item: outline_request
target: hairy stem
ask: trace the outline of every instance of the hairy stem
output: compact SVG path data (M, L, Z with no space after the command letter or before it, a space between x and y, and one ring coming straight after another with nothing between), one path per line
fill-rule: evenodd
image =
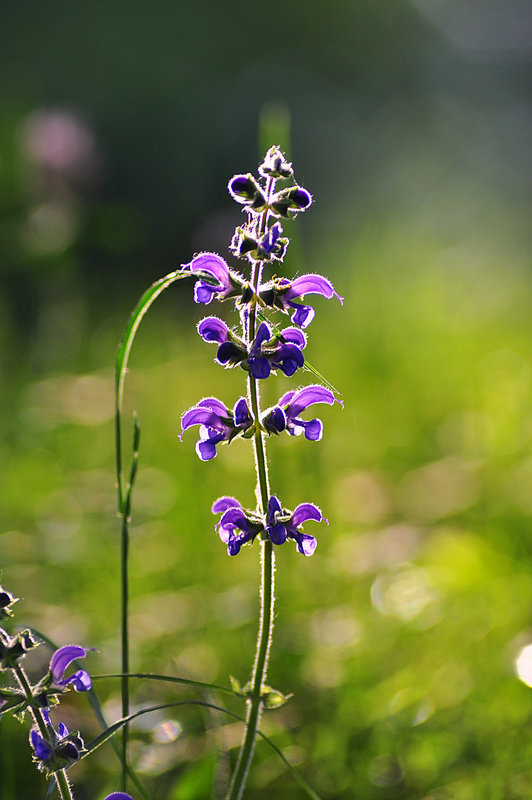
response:
M266 680L268 661L272 638L274 611L274 554L271 539L261 540L261 571L260 594L261 602L259 628L256 651L251 680L252 696L248 699L245 730L244 737L226 800L240 800L243 794L253 755L262 708L262 689ZM270 493L264 436L260 424L260 402L259 383L250 372L248 380L248 398L256 424L253 441L257 482L257 501L262 515L266 518ZM247 328L247 342L249 346L255 337L257 316L256 298L262 275L262 262L256 262L253 267L251 278L251 284L254 294L250 309ZM259 235L266 230L268 212L261 214L257 227ZM266 195L270 198L276 182L270 179L266 187Z
M60 770L54 773L56 779L56 783L59 793L61 800L74 800L70 784L65 770Z

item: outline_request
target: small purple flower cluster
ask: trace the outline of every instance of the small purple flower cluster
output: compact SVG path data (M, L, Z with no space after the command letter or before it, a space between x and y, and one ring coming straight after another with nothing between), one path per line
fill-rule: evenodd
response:
M293 182L293 168L279 148L274 146L268 152L255 177L249 173L233 176L228 185L229 193L243 208L248 220L235 230L230 246L233 255L251 265L250 279L228 265L219 254L202 252L182 268L197 278L194 288L194 302L203 304L231 299L240 315L240 330L233 329L217 316L207 316L198 323L198 333L204 341L217 345L215 362L226 368L241 367L248 375L248 396L239 398L231 411L221 400L211 397L203 399L182 415L180 439L190 427L199 425L199 440L195 447L200 460L207 461L216 456L218 444L231 443L236 437L253 438L286 432L293 436L303 434L308 441L320 441L324 428L320 419L303 420L300 415L309 407L318 403L334 404L339 401L330 390L320 385L311 385L284 393L273 408L260 412L257 383L279 372L290 378L306 364L303 352L306 345L305 330L315 316L314 308L301 302L305 295L314 294L343 301L327 278L317 274L303 274L291 280L275 276L262 283L263 268L273 262L282 262L289 243L279 219L289 219L310 207L313 199L307 190ZM278 546L292 539L301 554L311 556L316 547L316 539L300 530L303 523L312 520L319 522L325 520L318 507L309 503L300 504L293 512L283 508L275 494L265 498L263 491L262 512L247 510L233 497L220 497L211 510L222 515L215 527L229 554L236 555L244 545L259 536ZM292 327L281 329L263 316L267 309L291 315ZM279 182L288 180L294 184L280 189Z
M67 645L56 650L52 655L47 672L40 680L32 684L28 681L21 663L26 653L40 644L29 630L22 630L12 637L0 626L0 668L2 672L10 674L17 684L17 688L8 687L0 689L0 715L9 712L20 716L30 710L34 723L28 736L37 768L49 774L65 769L80 758L84 748L83 741L77 731L70 733L62 721L55 729L50 717L50 709L59 702L59 697L72 687L79 693L92 689L92 681L87 671L78 667L70 676L65 675L73 662L86 656L90 650L77 645ZM12 617L12 607L17 600L8 591L0 587L0 620Z

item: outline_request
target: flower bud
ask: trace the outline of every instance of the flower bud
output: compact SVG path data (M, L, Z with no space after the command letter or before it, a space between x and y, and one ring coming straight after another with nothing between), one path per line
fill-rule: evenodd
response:
M33 636L29 630L24 630L12 637L7 634L3 629L0 629L0 666L5 669L13 669L16 665L19 659L23 657L28 651L40 644Z
M263 162L259 167L259 172L263 177L282 178L290 178L293 174L292 164L286 161L284 155L278 146L272 146L268 151Z
M270 204L271 211L278 216L289 218L289 211L297 213L306 210L312 204L312 197L308 191L302 187L295 186L281 191L274 196Z
M263 211L266 206L266 199L259 184L252 175L249 173L245 175L237 175L232 178L228 185L228 190L235 201L248 206L249 210L257 212Z

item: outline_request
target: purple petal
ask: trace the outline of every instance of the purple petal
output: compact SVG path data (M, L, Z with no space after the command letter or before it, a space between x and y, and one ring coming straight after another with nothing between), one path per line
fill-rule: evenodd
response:
M318 507L310 503L304 503L297 506L292 515L290 522L290 527L297 528L306 521L313 520L320 522L323 518L321 512Z
M288 327L283 330L281 334L287 343L295 344L298 348L303 349L305 348L307 342L305 334L298 328Z
M296 393L297 392L293 390L284 394L278 401L277 405L281 407L283 407L289 403Z
M228 337L228 327L222 320L216 317L206 317L198 325L198 334L207 342L216 342L219 344L226 342Z
M235 404L233 412L235 424L238 427L249 426L252 422L246 398L241 397Z
M280 365L281 371L288 377L294 375L298 368L302 366L304 362L304 360L300 363L296 360L292 358L287 358L285 357Z
M84 647L71 645L62 647L54 653L50 661L50 671L54 685L60 682L65 671L71 662L76 659L85 657L88 651Z
M220 420L219 416L208 408L199 408L195 407L186 412L181 419L182 433L193 425L201 425L224 432L228 429L227 425Z
M252 350L253 353L260 352L260 349L263 343L268 342L271 338L271 331L267 323L263 322L259 326L253 343Z
M215 361L222 365L240 363L246 355L246 352L239 347L232 341L225 341L219 345Z
M197 406L202 408L206 408L210 409L214 412L220 417L224 417L228 416L228 410L224 403L216 398L212 397L207 397L200 400Z
M228 508L224 513L220 521L220 528L237 528L243 532L249 534L256 534L256 527L249 521L241 508Z
M48 761L52 755L52 751L49 745L40 735L36 730L31 730L30 735L30 741L33 748L38 759L44 762Z
M278 545L285 544L287 537L287 530L284 524L278 524L268 528L268 532L271 540L274 544Z
M219 498L213 503L212 508L212 513L218 513L223 512L230 508L242 508L240 502L234 498L229 496L224 496Z
M314 318L315 314L313 307L306 305L298 304L288 301L290 306L295 309L295 312L291 318L292 323L299 326L300 328L304 328L308 327Z
M65 738L68 734L68 729L64 723L60 722L57 729L57 732L60 738Z
M304 365L304 357L300 349L294 344L287 343L280 346L271 360L271 364L274 369L280 368L285 375L289 377L295 373L298 369Z
M278 512L282 512L282 508L278 499L276 496L272 495L269 499L268 504L268 524L271 525L274 521L274 515Z
M219 291L218 287L209 285L204 282L198 280L194 287L194 301L199 304L209 304L213 298L214 294L215 294Z
M289 403L287 411L289 417L296 417L304 410L311 405L318 403L325 403L331 405L335 402L335 398L332 392L324 387L319 385L309 385L294 393Z
M249 538L245 536L236 536L231 538L227 542L227 552L229 556L234 556L238 554L242 546Z
M292 281L290 287L284 296L288 300L294 299L310 293L319 294L330 300L335 295L343 304L343 299L335 291L331 283L325 277L315 274L307 274L299 277Z
M314 552L316 548L317 544L315 537L303 533L299 533L294 537L297 543L297 548L300 553L306 556L311 556Z
M323 431L323 425L320 419L315 419L310 421L303 424L304 431L306 439L310 441L320 441L322 437Z
M196 443L196 452L198 456L202 461L206 461L210 460L216 456L216 444L209 440L201 441L201 440Z
M263 356L248 359L252 376L256 379L265 379L269 377L271 370L270 364L267 358Z
M269 230L263 238L262 237L261 243L264 250L267 254L270 254L274 248L277 241L279 237L283 231L281 224L277 221Z
M107 800L133 800L133 799L130 795L123 792L113 792L113 793L109 795L104 799Z
M307 209L312 203L312 196L305 188L298 186L291 190L291 197L293 201L299 206L298 210L302 211Z
M189 268L194 272L202 271L207 272L217 279L224 288L230 287L229 267L223 258L216 253L202 253L197 256L188 264L184 265L185 269ZM216 287L213 287L214 291L217 291Z
M92 681L89 674L84 670L80 669L67 679L63 680L65 685L72 684L74 687L75 691L80 692L87 691L92 688Z

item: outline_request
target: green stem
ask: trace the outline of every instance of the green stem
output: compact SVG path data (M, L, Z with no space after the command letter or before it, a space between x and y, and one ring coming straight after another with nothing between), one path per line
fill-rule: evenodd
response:
M260 593L261 603L259 628L256 651L251 680L252 696L248 699L244 737L226 800L240 800L243 794L253 755L262 708L262 689L265 683L273 628L274 606L274 554L271 539L261 540L261 574ZM264 437L260 424L260 399L258 381L249 372L248 385L248 398L256 424L253 441L257 479L257 501L264 519L266 518L270 493ZM262 262L256 262L252 270L251 283L254 293L250 308L247 330L247 344L251 344L255 336L257 313L256 297L262 274ZM259 235L265 231L267 225L268 211L262 214L257 227ZM276 182L270 179L266 187L266 193L269 200Z
M61 800L74 800L70 784L65 770L60 770L54 773L58 790L61 798Z
M118 496L118 512L121 519L120 568L121 603L120 613L121 623L121 670L124 676L121 681L122 716L127 717L129 713L129 687L128 680L125 674L129 672L128 594L128 565L129 535L123 488L122 467L121 420L121 413L118 388L115 421L116 481ZM122 731L122 737L121 760L122 764L121 779L121 789L126 791L127 777L128 727L126 724ZM117 388L119 379L117 374Z
M123 510L121 532L121 659L122 673L121 684L122 716L126 718L129 714L129 681L127 675L129 671L129 634L128 623L129 589L128 566L129 539L128 520ZM129 727L126 723L122 731L122 764L121 787L124 792L127 787L127 766Z

